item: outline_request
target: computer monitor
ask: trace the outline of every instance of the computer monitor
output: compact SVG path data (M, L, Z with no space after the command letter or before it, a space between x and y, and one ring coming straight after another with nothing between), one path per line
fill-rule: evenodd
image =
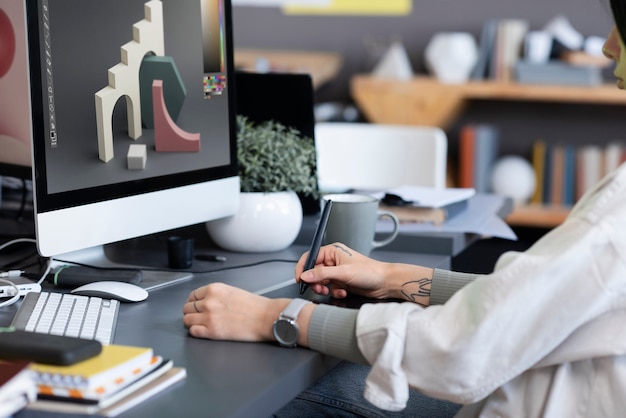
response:
M239 194L236 160L236 128L232 82L234 78L231 12L230 0L26 0L33 140L35 220L38 249L43 256L58 256L123 240L195 224L234 214L238 208Z
M9 176L24 179L31 179L31 151L30 112L27 62L25 5L23 1L7 0L0 0L0 176Z

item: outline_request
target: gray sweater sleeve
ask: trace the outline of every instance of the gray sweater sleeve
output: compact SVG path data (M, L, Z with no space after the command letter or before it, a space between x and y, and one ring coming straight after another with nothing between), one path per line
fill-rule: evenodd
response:
M342 308L324 304L320 304L315 308L309 325L308 338L310 348L319 352L357 363L368 364L358 348L356 336L356 322L358 313L357 309Z
M308 338L310 348L319 352L357 363L368 364L359 349L356 337L356 324L359 310L336 307L330 305L320 304L315 308L309 325ZM431 289L431 304L441 304L448 300L455 292L479 276L474 274L452 272L445 270L435 269Z
M476 274L455 272L439 269L435 269L433 275L433 280L431 286L430 305L443 304L457 291L481 275Z

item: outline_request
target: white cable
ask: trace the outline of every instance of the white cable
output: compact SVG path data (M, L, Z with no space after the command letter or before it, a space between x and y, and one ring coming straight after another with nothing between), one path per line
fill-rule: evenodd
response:
M9 271L0 272L0 278L6 278L17 277L21 276L24 272L23 270L7 270Z
M36 239L30 238L19 238L7 242L1 245L0 246L0 251L7 247L21 242L36 243ZM52 268L54 259L51 256L47 261L47 265L45 271L37 282L37 284L41 284L45 279L48 274ZM0 272L0 278L5 277L18 277L25 272L20 270L18 275L18 270L11 270L6 272ZM0 304L0 307L5 306L5 305Z
M0 283L3 283L12 287L13 289L13 293L11 298L5 301L1 302L0 303L0 308L3 307L11 305L18 301L20 297L19 290L19 289L16 285L16 284L9 280L4 279L0 279Z
M30 238L19 238L7 242L1 245L0 246L0 251L7 247L21 242L25 242L36 243L36 239Z
M53 257L49 257L47 261L47 265L45 270L40 278L37 282L37 284L41 284L46 278L47 276L50 272L52 268L54 263L53 262L55 261Z

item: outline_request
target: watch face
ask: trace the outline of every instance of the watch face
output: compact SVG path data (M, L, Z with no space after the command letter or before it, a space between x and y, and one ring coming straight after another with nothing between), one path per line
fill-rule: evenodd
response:
M274 324L274 335L279 343L282 345L290 346L294 346L296 344L299 333L297 326L293 321L285 319L278 319Z

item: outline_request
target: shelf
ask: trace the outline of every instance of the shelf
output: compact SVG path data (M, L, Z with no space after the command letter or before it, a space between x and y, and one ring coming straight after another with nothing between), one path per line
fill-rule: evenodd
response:
M505 221L512 226L536 227L543 228L552 228L561 224L567 216L571 208L562 206L551 206L535 204L527 204L529 205L518 206L514 208L511 214L506 217Z
M255 49L235 48L234 59L236 67L249 71L256 71L257 64L259 60L267 60L269 67L269 71L276 72L303 73L307 73L311 75L314 89L335 78L341 67L342 62L342 58L340 54L332 52L301 51Z
M401 81L378 78L366 75L356 75L351 80L351 93L354 100L370 122L379 123L436 126L445 129L458 118L468 100L499 100L602 104L613 105L626 105L626 95L614 85L588 86L567 86L533 85L487 81L475 81L459 85L443 84L430 77L416 77L408 81Z

